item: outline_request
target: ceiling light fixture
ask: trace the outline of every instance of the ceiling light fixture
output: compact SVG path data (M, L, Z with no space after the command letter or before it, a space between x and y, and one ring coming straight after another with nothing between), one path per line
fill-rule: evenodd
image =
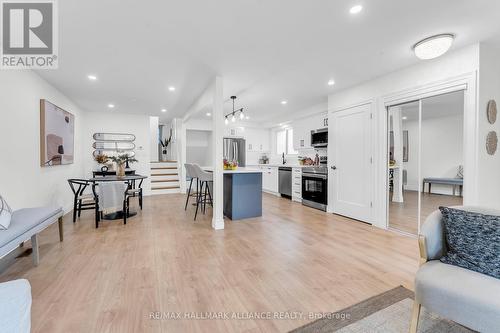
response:
M89 75L88 74L87 78L92 81L96 81L97 80L97 76L95 75L91 75L93 74Z
M161 108L161 112L165 113L166 111L167 113L167 109L163 108L162 110Z
M335 81L332 79L330 79L327 84L329 85L327 86L331 86L335 85Z
M208 112L207 111L206 116L210 117L212 115L210 114L212 113Z
M281 101L282 106L283 105L286 105L288 102L285 100Z
M232 99L233 107L233 111L225 115L225 123L227 126L228 122L228 117L231 116L231 120L232 122L236 122L236 116L239 112L240 114L239 116L242 121L245 118L244 109L242 108L235 110L235 99L238 97L234 96L229 97Z
M108 103L108 108L115 108L115 105L110 103L109 105Z
M403 115L402 120L407 120L408 119L405 115L404 117Z
M172 92L176 90L176 88L172 86L171 86L167 89Z
M422 40L415 44L412 48L415 54L419 59L426 60L433 59L443 55L450 49L452 45L456 35L449 33L441 34L429 37Z
M357 14L361 12L363 8L363 6L361 5L356 5L352 7L351 6L350 13L353 14Z
M250 118L251 117L247 115L246 118L246 120L249 120Z

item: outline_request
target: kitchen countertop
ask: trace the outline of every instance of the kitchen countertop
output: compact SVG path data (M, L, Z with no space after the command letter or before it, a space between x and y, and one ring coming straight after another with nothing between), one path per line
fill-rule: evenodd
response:
M258 169L255 165L255 167L239 167L235 170L223 170L223 173L226 174L235 174L254 173L262 173L262 170ZM213 167L210 167L206 166L208 167L202 167L203 170L208 171L213 171Z
M286 167L297 168L301 168L314 167L311 165L300 165L282 164L258 164L254 165L249 165L249 167Z

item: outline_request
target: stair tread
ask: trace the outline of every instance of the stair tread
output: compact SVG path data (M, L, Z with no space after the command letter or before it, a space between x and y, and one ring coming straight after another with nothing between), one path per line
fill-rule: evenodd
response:
M169 160L165 161L152 161L149 163L177 163L177 161L172 160Z
M171 166L167 167L151 167L151 170L157 170L172 169L178 169L176 168L178 167L174 166L169 167Z
M151 180L151 183L155 183L168 182L177 182L180 180L178 179L167 179L163 180Z
M179 186L163 186L159 187L152 187L151 190L156 190L171 189L177 189L181 187Z
M158 176L175 176L179 174L177 173L159 173L157 174L151 174L151 177Z

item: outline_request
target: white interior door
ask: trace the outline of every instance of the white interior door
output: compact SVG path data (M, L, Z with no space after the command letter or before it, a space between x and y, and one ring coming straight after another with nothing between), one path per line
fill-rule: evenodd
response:
M328 158L329 170L329 211L359 220L371 223L371 208L372 182L370 178L372 162L370 139L370 122L371 104L366 104L330 114Z

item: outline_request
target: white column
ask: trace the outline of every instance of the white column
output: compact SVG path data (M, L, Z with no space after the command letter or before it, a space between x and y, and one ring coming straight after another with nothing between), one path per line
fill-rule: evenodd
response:
M223 79L217 76L214 83L213 92L212 119L213 123L213 143L214 165L213 175L214 179L213 196L214 203L213 212L212 227L217 230L220 229L224 229L223 206L223 138L224 128L223 99Z

